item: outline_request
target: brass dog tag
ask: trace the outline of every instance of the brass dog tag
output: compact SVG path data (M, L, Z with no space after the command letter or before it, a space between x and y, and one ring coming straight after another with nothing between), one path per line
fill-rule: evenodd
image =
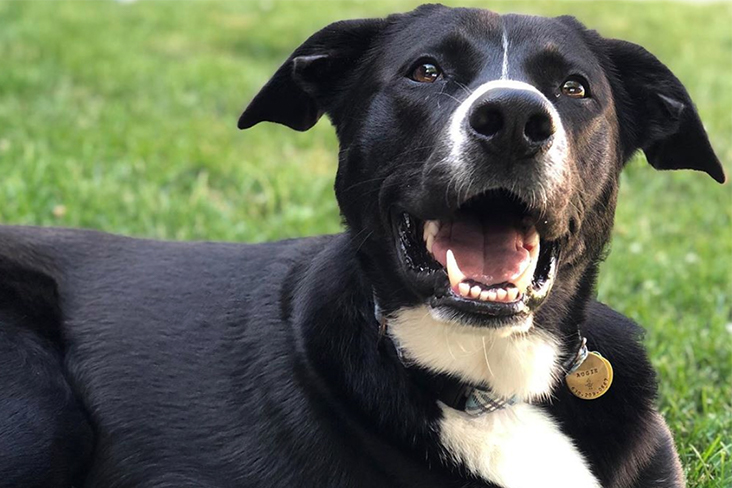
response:
M593 351L588 353L586 358L576 370L566 376L566 383L572 393L579 398L589 400L598 398L608 391L613 381L613 369L609 361L603 357L598 353Z

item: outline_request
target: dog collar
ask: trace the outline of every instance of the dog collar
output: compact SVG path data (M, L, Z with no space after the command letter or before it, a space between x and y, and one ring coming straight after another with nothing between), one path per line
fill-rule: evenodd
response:
M449 377L436 393L440 401L450 407L475 417L494 412L516 404L521 401L515 396L505 398L498 395L489 388L465 384L450 378ZM580 335L580 346L576 354L568 359L561 365L567 376L575 371L583 364L589 353L586 344L586 339ZM403 355L399 354L400 360Z
M489 388L484 386L478 386L461 382L451 377L442 375L438 376L420 371L414 375L418 384L434 393L439 401L449 407L475 417L494 412L521 402L516 396L505 398L498 395ZM578 330L580 345L576 354L568 358L562 365L565 375L569 375L578 369L584 362L588 355L586 340ZM378 325L381 331L385 331L387 323L374 296L374 314ZM408 360L398 345L394 344L397 355L402 365L408 370L413 371L409 366Z

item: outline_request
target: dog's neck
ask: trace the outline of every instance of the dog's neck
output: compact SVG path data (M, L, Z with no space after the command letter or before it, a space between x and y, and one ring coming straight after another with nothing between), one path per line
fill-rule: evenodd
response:
M490 391L498 401L540 401L549 396L562 372L561 358L565 355L556 339L549 334L533 327L530 322L512 330L483 330L456 325L435 319L425 305L401 310L389 315L386 330L406 366L414 365L436 375L450 378L455 381ZM448 397L459 392L447 391Z

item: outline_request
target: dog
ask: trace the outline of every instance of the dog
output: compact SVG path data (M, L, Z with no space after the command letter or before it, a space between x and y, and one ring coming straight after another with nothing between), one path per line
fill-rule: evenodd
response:
M638 149L657 170L686 169L703 171L720 183L726 178L686 89L660 61L640 46L600 36L571 17L544 18L429 5L381 19L349 20L328 25L299 46L248 105L237 123L244 130L266 120L305 132L326 113L336 128L341 148L335 190L347 230L342 234L255 245L168 242L134 239L92 231L6 226L0 232L0 487L505 487L680 487L685 484L671 434L655 407L656 378L639 340L640 327L594 299L598 267L610 238L620 171Z

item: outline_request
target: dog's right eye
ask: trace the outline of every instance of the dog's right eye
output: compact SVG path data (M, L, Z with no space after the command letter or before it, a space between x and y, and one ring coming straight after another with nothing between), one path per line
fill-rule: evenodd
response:
M432 83L438 79L442 74L440 68L435 64L426 62L428 63L423 63L416 67L411 73L410 78L415 81L422 83Z
M574 76L569 78L562 84L561 89L562 94L568 97L578 99L589 97L589 93L586 87L587 82L583 79L577 76Z

